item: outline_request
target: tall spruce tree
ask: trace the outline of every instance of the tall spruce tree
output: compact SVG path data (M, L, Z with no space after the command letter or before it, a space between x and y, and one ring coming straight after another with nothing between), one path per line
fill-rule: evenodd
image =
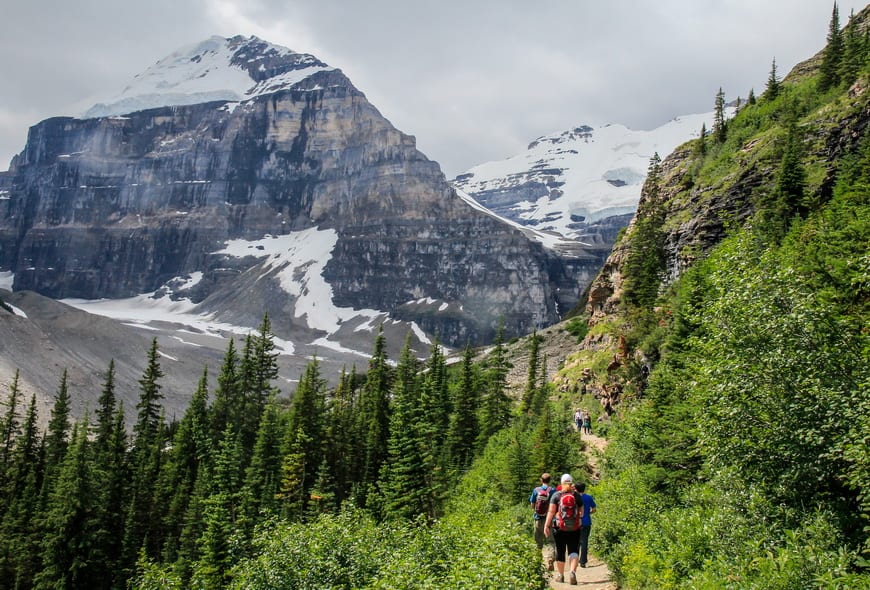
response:
M9 389L9 394L4 404L6 408L0 423L0 455L0 492L4 490L8 476L14 441L20 431L20 422L18 412L18 407L20 394L19 383L19 372L17 369Z
M663 207L660 202L661 172L661 160L656 152L651 159L633 232L629 236L629 250L626 257L623 302L632 308L650 308L657 299L665 264L664 253L664 244L665 236L662 230L664 219Z
M217 379L217 386L210 412L211 416L211 428L215 447L229 424L236 430L240 430L240 423L238 419L240 411L244 406L244 400L239 385L240 362L235 347L234 341L232 337L227 342L227 347Z
M727 135L725 112L725 94L721 87L720 87L716 95L714 105L714 117L712 133L717 143L721 144L725 142Z
M96 482L90 457L87 421L75 425L71 439L71 444L59 470L56 483L52 491L44 522L42 545L43 570L37 575L35 587L39 589L52 590L58 588L94 588L98 583L98 564L92 559L94 536L95 488Z
M865 45L865 37L859 30L858 25L854 18L854 13L851 12L849 22L843 31L843 56L839 71L840 79L846 84L852 84L856 79L866 60L867 48Z
M114 359L111 359L105 375L102 389L97 404L96 418L97 418L95 437L96 445L95 452L98 454L104 451L112 437L116 405L115 382L115 368Z
M393 409L391 413L387 460L383 464L378 485L381 492L382 504L379 508L386 518L412 518L420 513L434 518L435 513L430 486L436 464L433 442L426 427L428 410L421 402L421 394L418 376L418 363L411 350L409 333L401 353L393 385Z
M829 29L827 37L827 44L823 52L822 62L819 69L820 73L818 85L821 92L823 92L838 85L840 81L841 69L845 51L845 47L842 30L840 30L838 5L835 2L833 6L832 14L829 25Z
M46 472L48 481L53 479L62 462L67 450L70 427L70 398L68 390L68 373L65 368L56 394L45 439L46 449Z
M454 410L451 416L450 426L447 433L447 449L451 467L454 471L459 472L463 471L469 467L474 459L475 445L479 432L478 412L480 395L476 366L473 360L473 353L470 346L466 345L463 357L460 379L454 395Z
M374 351L368 365L368 369L360 397L356 428L358 439L362 444L362 467L358 480L358 489L357 498L361 506L365 506L369 489L374 486L380 474L381 467L387 456L387 442L389 434L390 411L388 398L391 382L391 372L387 362L385 337L381 326L375 339Z
M507 356L503 341L503 323L500 322L492 348L484 364L481 407L480 432L477 443L477 451L482 451L490 437L510 424L512 404L511 398L507 394L507 375L512 366Z
M529 359L526 384L523 393L521 403L521 412L525 414L531 413L535 396L537 391L539 378L540 348L540 340L536 331L534 331L529 339Z
M772 61L771 67L763 96L766 100L770 101L774 100L779 96L780 90L780 80L777 73L777 69L775 56Z
M285 449L289 450L295 444L299 445L298 452L302 452L305 468L303 480L299 483L303 494L312 486L317 476L316 471L322 461L324 445L326 381L321 377L319 361L315 356L307 365L292 399Z

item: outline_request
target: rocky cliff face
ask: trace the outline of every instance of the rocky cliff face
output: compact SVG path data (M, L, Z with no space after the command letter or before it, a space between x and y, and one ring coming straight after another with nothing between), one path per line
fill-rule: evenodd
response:
M416 150L414 138L395 129L340 72L313 58L249 38L212 40L164 60L136 80L121 98L94 107L85 118L52 118L31 128L26 148L14 161L0 195L0 270L14 271L14 290L33 290L54 298L122 298L144 293L191 299L199 313L209 313L216 320L253 325L268 311L278 334L336 339L377 318L410 321L449 343L480 342L490 337L501 317L509 333L522 333L557 320L561 312L574 305L597 268L584 251L558 255L489 213L476 210L456 195L435 163ZM237 88L210 88L204 83L220 63L245 83ZM177 73L179 68L200 68L198 86ZM154 88L170 86L171 93L154 94ZM323 308L333 321L321 322Z

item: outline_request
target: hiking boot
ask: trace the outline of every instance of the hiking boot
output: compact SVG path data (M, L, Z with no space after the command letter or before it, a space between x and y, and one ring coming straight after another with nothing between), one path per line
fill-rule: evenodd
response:
M570 574L570 585L577 585L577 580L575 571L571 571Z
M555 578L555 582L559 583L563 583L564 582L564 578L563 574L556 574Z

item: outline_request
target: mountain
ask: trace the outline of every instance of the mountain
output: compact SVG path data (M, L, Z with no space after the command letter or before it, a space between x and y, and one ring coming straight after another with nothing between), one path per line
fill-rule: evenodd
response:
M501 321L510 336L550 324L578 302L580 292L598 270L600 260L579 243L564 240L554 249L552 236L513 225L463 198L448 184L439 167L416 149L414 138L394 128L342 72L315 58L250 37L213 38L163 59L137 77L118 95L89 108L80 118L57 117L31 127L25 149L15 157L0 186L0 270L14 273L13 290L30 290L94 310L102 309L94 300L125 299L136 309L156 301L215 323L252 329L268 312L274 331L300 355L368 351L378 324L402 335L411 330L415 350L424 351L434 336L451 346L488 341Z
M496 214L526 226L557 234L609 252L619 230L627 225L636 208L649 163L655 153L665 156L680 144L699 135L702 125L712 128L713 113L679 116L650 131L638 131L616 124L595 127L581 125L563 132L540 137L531 142L525 152L503 160L480 164L453 179L453 185L471 196Z

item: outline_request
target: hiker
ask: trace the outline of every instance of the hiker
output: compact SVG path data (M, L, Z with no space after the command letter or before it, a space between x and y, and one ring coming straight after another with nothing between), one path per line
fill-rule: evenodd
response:
M585 434L592 434L591 427L591 416L588 410L584 410L582 422L583 426L583 430Z
M580 551L579 560L579 564L581 568L586 568L588 559L588 544L592 523L591 514L597 511L596 504L592 496L585 493L586 487L585 483L580 482L574 487L581 496L583 504L583 513L581 521L579 540L579 547Z
M580 409L576 409L573 418L574 419L575 427L578 432L581 432L583 421L583 414Z
M544 533L544 526L550 503L550 497L556 492L555 488L550 485L551 475L548 473L543 473L540 478L541 485L534 488L530 497L529 501L533 508L534 528L534 537L536 544L547 564L548 571L553 571L554 567L555 547L553 535Z
M552 494L544 528L545 536L553 532L556 548L555 566L558 571L556 582L564 582L566 554L569 568L569 584L577 585L576 570L579 558L579 547L580 525L583 514L583 503L582 496L574 490L574 483L571 475L566 473L561 476L560 490Z

